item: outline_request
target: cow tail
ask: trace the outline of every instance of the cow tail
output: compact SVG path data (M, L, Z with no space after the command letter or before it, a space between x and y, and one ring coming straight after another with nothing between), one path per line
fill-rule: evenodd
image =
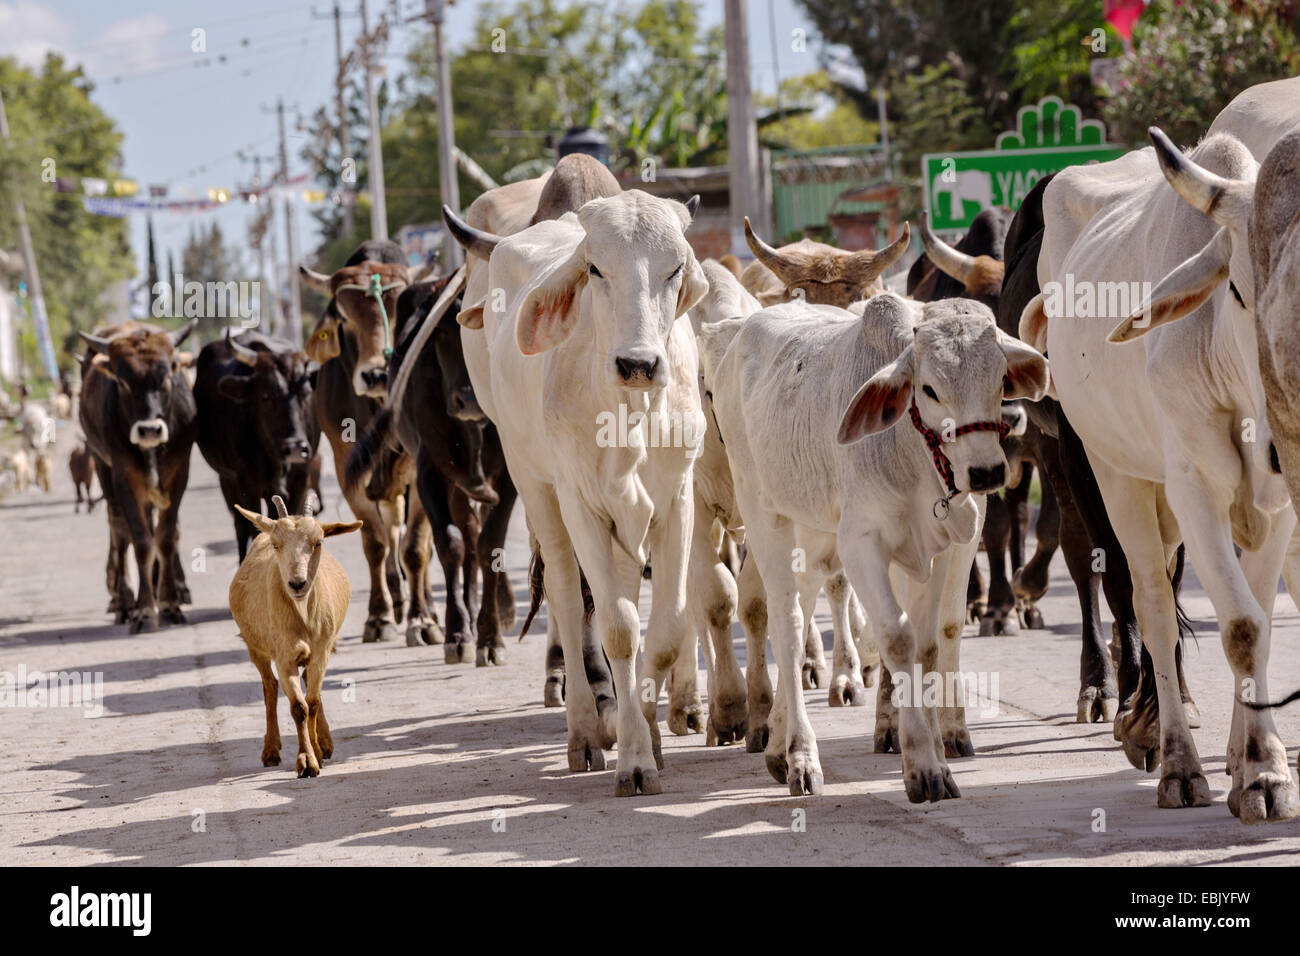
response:
M1190 617L1179 599L1180 590L1185 567L1185 545L1180 544L1176 552L1175 565L1171 579L1171 583L1174 595L1176 620L1178 629L1180 644L1188 637L1195 638Z
M375 416L360 435L346 461L343 479L345 491L350 494L355 492L365 481L374 468L382 451L388 446L392 430L392 416L389 407L384 407Z
M529 582L530 604L527 615L523 623L518 640L522 641L541 606L544 596L544 561L542 557L540 546L534 544L528 572Z

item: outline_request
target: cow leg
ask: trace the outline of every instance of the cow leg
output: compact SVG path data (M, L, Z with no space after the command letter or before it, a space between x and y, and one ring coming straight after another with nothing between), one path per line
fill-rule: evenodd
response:
M558 630L548 618L547 637L547 649L545 659L545 667L546 677L544 685L543 701L546 708L564 707L566 694L565 665L564 652L560 640Z
M590 633L584 611L582 577L570 537L553 490L550 486L522 481L516 483L544 563L544 585L548 608L548 632L553 628L558 634L564 657L564 697L567 727L567 751L569 770L575 772L605 769L604 749L613 747L617 739L614 726L619 708L610 704L600 711L588 675L588 657L600 655L599 647L588 648ZM626 706L636 712L629 696Z
M849 610L851 589L842 568L833 571L824 584L831 611L834 637L833 652L834 670L829 693L829 706L865 706L866 696L862 673L862 667L853 633Z
M116 473L114 491L124 516L136 558L138 578L136 599L128 616L129 633L134 634L143 631L152 632L158 630L158 610L155 597L154 574L158 559L158 549L148 509L141 504L128 478Z
M974 756L975 752L966 723L965 685L960 667L960 649L965 618L963 585L969 578L969 567L975 563L980 536L978 532L969 543L953 546L945 555L936 560L932 568L933 581L942 583L937 602L928 597L926 606L935 608L938 615L936 625L930 632L936 648L936 670L944 675L945 695L949 688L960 688L958 700L946 700L937 710L940 746L947 758ZM977 495L976 502L983 520L985 508Z
M277 719L277 701L279 690L270 659L249 648L250 657L261 677L264 696L266 730L261 758L263 766L279 766L281 743Z
M126 550L129 544L129 530L119 503L111 492L114 486L114 479L111 467L94 458L93 462L106 503L109 532L109 545L106 561L106 587L111 597L106 612L114 614L116 624L126 623L128 611L134 597L130 590L126 576Z
M186 618L181 608L182 596L188 596L180 566L179 546L179 510L181 494L176 482L172 482L171 502L160 514L156 535L159 553L158 562L160 587L158 597L161 619L164 624L186 624Z
M811 594L805 595L801 592L801 606L804 610L804 649L801 673L801 687L806 690L829 686L830 672L826 662L822 636L814 618L816 601L820 590L814 589Z
M424 475L419 479L443 488L442 493L433 492L430 499L436 510L429 512L436 550L443 569L446 595L444 662L450 664L471 662L474 658L474 637L461 579L466 563L466 541L461 525L456 521L458 510L452 500L459 495L462 509L467 505L464 494L453 486L446 484L440 474Z
M1136 767L1149 771L1163 763L1157 794L1159 807L1209 806L1210 793L1181 703L1176 680L1175 649L1179 640L1173 594L1167 572L1166 529L1173 535L1175 523L1158 485L1120 474L1103 462L1093 461L1093 468L1122 548L1129 559L1135 609L1141 627L1142 641L1153 662L1153 680L1158 700L1159 736L1153 745L1148 735L1129 734L1123 742L1126 755ZM1196 517L1196 521L1211 526L1216 523L1212 510ZM1218 568L1197 562L1207 576L1212 576ZM1197 497L1189 488L1185 496L1187 505ZM1182 514L1196 514L1180 509Z
M881 666L881 660L879 651L870 622L859 600L847 583L847 574L846 583L849 600L849 619L852 638L858 650L864 690L875 686Z
M1233 781L1228 798L1229 809L1245 824L1288 819L1300 815L1300 798L1270 711L1242 707L1240 699L1268 700L1267 671L1272 610L1286 549L1296 521L1293 509L1283 508L1263 546L1255 552L1244 551L1238 561L1233 546L1228 502L1196 482L1180 475L1166 486L1171 505L1190 519L1182 523L1188 555L1214 605L1225 653L1235 678L1232 728L1226 762ZM1161 695L1161 724L1165 729L1168 708L1177 721L1187 723L1173 668L1163 682L1173 685L1169 702ZM1161 806L1178 806L1179 792L1166 790L1166 778L1161 778ZM1158 679L1163 678L1160 659L1152 653Z
M437 617L429 601L428 586L428 573L431 543L431 526L422 502L422 496L417 494L411 504L411 510L403 543L403 560L409 584L409 604L406 616L406 645L418 648L421 644L441 644L444 639Z
M705 642L705 657L708 664L708 685L709 708L706 729L706 746L724 744L741 738L748 726L745 680L736 658L732 635L732 621L736 612L738 597L737 585L713 544L713 519L702 499L697 497L694 503L695 512L690 547L690 566L688 581L691 592L689 602L695 633Z
M705 730L704 706L698 689L699 637L692 625L680 649L677 657L668 674L667 685L669 696L668 726L673 735L684 736Z
M345 498L355 517L363 523L361 534L363 551L366 557L370 580L370 593L367 617L362 636L364 643L394 640L398 636L392 598L385 572L389 556L389 536L377 504L366 497L363 489L359 488L350 493L344 491ZM336 475L344 475L350 446L335 435L327 432L334 458Z
M913 621L898 602L890 575L890 551L877 534L840 534L839 550L852 587L859 597L877 633L883 665L902 682L914 678L913 664L918 662L919 643ZM961 796L939 746L937 723L932 724L923 707L914 705L913 694L903 694L902 706L897 706L898 741L902 753L905 790L910 801L916 803ZM866 523L853 521L847 513L841 520L841 528L863 527ZM878 698L891 698L894 693L887 693L888 684L882 683ZM881 752L878 723L876 751ZM937 588L937 582L931 581L927 586ZM932 611L931 624L936 622Z
M449 497L452 519L459 531L463 549L460 570L461 598L464 616L464 641L459 645L460 661L466 663L473 659L477 666L487 666L487 662L478 660L476 621L480 610L478 570L479 562L477 549L481 526L475 505L458 486L453 485Z
M514 592L505 567L505 543L517 492L507 472L502 467L495 483L499 501L494 505L483 506L486 512L483 518L476 551L483 584L482 602L478 612L476 663L480 665L503 665L506 660L504 631L513 627L516 610Z
M746 735L746 750L751 753L765 752L769 739L768 718L773 704L773 691L766 664L766 651L768 624L768 615L765 591L756 561L747 549L737 582L738 594L738 615L746 636L746 673L748 719Z
M972 566L967 588L967 623L979 623L987 613L988 601L987 590L977 561Z
M1013 517L1010 507L1002 495L991 493L988 497L987 513L983 534L983 542L989 565L990 574L986 612L980 621L980 636L992 636L1000 634L1018 634L1019 628L1015 613L1015 601L1007 571L1007 551L1010 540Z
M1022 566L1018 566L1013 574L1012 587L1018 607L1023 611L1023 626L1036 629L1044 628L1044 622L1037 603L1046 592L1050 578L1050 566L1053 556L1060 545L1062 514L1062 507L1056 484L1043 466L1038 464L1042 498L1035 529L1036 541L1034 555ZM1050 442L1050 451L1040 453L1042 458L1050 458L1055 463L1058 454L1056 440L1040 434L1037 440L1040 446Z
M384 569L392 614L395 624L402 623L408 597L409 586L404 576L400 558L402 526L405 509L405 495L399 494L392 499L375 501L375 505L381 517L382 531L385 537L385 552Z

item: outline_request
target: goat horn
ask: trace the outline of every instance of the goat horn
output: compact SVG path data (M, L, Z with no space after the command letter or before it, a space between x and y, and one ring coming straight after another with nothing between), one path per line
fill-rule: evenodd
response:
M232 336L229 327L226 331L226 341L231 348L234 356L237 360L246 365L252 367L256 365L257 359L257 354L256 350L249 348L238 342Z
M458 217L445 203L442 208L444 221L457 242L469 252L475 254L484 259L488 259L501 238L491 233L474 228Z
M276 509L277 513L277 517L282 519L289 517L288 511L284 501L280 495L272 495L272 502Z

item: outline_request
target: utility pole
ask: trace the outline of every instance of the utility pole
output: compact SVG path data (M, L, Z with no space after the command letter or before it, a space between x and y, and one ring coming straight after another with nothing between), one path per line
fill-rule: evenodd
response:
M18 227L26 274L34 324L39 348L47 377L55 383L59 380L57 364L54 354L47 313L24 204L19 194L15 194L15 216ZM4 104L2 91L0 91L0 137L8 144L10 135Z
M369 33L367 10L367 0L360 0L360 7L363 35L361 39L369 126L369 181L371 197L371 238L380 240L389 238L388 229L378 102L376 86L374 82L375 66L374 48L386 38L387 28L386 19L382 16L373 36Z
M748 38L745 0L725 0L726 88L728 112L729 191L731 238L732 253L743 259L751 258L744 235L743 220L747 214L756 226L765 233L770 231L768 203L760 188L758 141L750 80Z
M438 143L439 151L440 191L442 202L459 215L460 205L452 107L450 65L444 50L443 26L445 21L445 0L425 0L427 18L433 27L437 80ZM444 239L443 261L453 272L463 262L463 250L449 232Z
M283 325L278 292L267 290L278 290L274 275L273 208L269 194L262 194L264 183L261 172L261 165L264 158L270 161L277 158L273 156L251 155L241 151L236 155L243 161L253 161L254 171L251 188L257 197L258 211L250 228L250 241L254 241L258 257L258 279L259 287L258 318L263 332L272 335L281 334ZM271 250L273 273L269 283L266 268L267 242L272 244Z
M278 179L284 190L284 208L286 228L286 244L288 260L288 274L290 297L287 327L284 331L284 338L296 346L302 346L302 319L297 266L297 255L295 245L292 191L286 187L289 181L283 100L279 98L276 109L278 121L280 170Z
M350 139L344 96L346 85L347 59L343 52L341 29L342 14L338 2L333 5L332 16L333 20L337 70L336 79L336 107L338 118L337 138L339 146L341 164L351 159ZM355 189L351 189L347 181L343 180L341 185L342 211L342 228L344 237L354 236L354 217ZM322 18L313 8L313 17Z

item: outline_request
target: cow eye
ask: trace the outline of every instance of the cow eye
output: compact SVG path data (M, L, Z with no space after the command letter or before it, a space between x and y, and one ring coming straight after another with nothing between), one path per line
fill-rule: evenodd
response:
M927 384L922 387L923 393L932 400L938 402L937 396L932 387Z
M601 272L597 268L594 264L589 263L588 270L589 274L594 277L601 278L603 277Z
M682 272L684 267L684 263L682 263L669 275L666 281L670 282L678 276Z

